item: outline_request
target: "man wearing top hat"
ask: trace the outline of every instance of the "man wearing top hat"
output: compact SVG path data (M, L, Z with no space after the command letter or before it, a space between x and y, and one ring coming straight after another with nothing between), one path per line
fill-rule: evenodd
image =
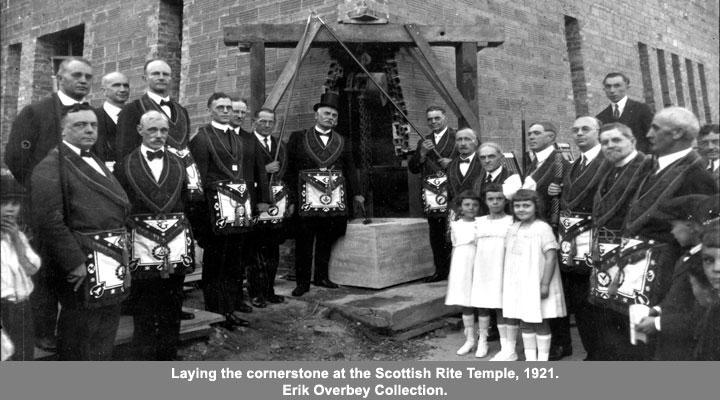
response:
M314 285L329 288L337 288L336 284L329 280L328 267L332 245L346 230L349 197L358 186L358 181L348 141L334 129L338 122L339 98L337 94L329 92L322 95L320 102L314 105L316 126L305 130L293 132L288 142L287 151L288 157L285 178L289 190L290 202L289 213L297 212L296 263L297 287L293 290L292 295L298 297L309 291L314 250ZM353 199L359 208L364 206L364 196L355 193Z

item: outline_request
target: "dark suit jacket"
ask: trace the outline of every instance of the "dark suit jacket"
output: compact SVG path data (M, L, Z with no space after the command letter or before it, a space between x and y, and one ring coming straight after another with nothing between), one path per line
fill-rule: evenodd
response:
M424 162L420 163L420 147L421 149L423 138L418 142L416 150L408 162L408 167L411 173L421 173L422 179L430 175L434 174L441 169L440 165L432 160L434 156L433 151L429 152ZM455 136L456 130L452 128L448 127L446 132L441 139L439 143L435 143L436 149L442 158L453 158L457 156L457 151L455 147ZM429 138L434 141L434 135L430 133Z
M487 173L484 169L476 178L473 185L473 189L475 193L481 196L480 209L479 216L487 215L489 212L489 210L484 200L483 201L485 186L486 186L484 182ZM508 168L501 166L501 170L499 174L492 180L492 183L496 183L502 185L509 177L513 175L512 171L508 170ZM506 203L506 212L509 212L509 200Z
M333 130L329 141L325 149L319 144L320 139L315 136L314 127L306 130L293 132L289 139L287 147L287 168L285 174L285 182L289 190L288 195L291 203L297 203L298 199L299 174L301 170L312 169L318 169L322 167L341 170L345 179L346 187L346 203L351 202L352 196L359 194L359 187L356 169L351 154L349 141ZM333 159L333 155L339 151L339 155ZM342 148L339 147L342 143Z
M650 155L650 144L647 139L646 135L650 127L654 113L648 105L628 98L623 112L618 119L614 119L611 105L609 105L595 117L604 124L614 122L619 122L628 126L631 130L636 139L636 146L637 150Z
M51 149L57 146L61 140L61 133L60 120L62 116L63 107L56 93L48 97L24 107L17 116L13 123L7 145L5 156L5 162L17 181L26 186L30 183L31 174L36 165L42 161Z
M103 161L116 161L116 151L115 151L117 131L117 126L113 120L101 106L94 110L98 120L98 137L95 144L91 150Z
M600 152L581 173L580 168L581 158L576 159L570 167L565 172L561 197L561 210L565 211L574 212L591 213L592 211L594 197L601 179L611 165L606 161L602 152Z
M480 163L479 156L476 154L470 163L469 167L465 176L462 176L459 167L459 157L454 158L448 166L447 168L448 182L448 198L449 204L455 209L456 215L459 211L460 207L460 203L456 197L465 190L473 190L475 183L479 176L484 176L484 171Z
M274 137L270 136L271 148L270 152L267 151L263 143L256 137L254 133L246 133L255 143L255 156L259 164L264 168L260 171L265 171L264 166L273 162L275 158L275 153L278 148L278 140ZM278 173L274 174L273 178L274 182L284 182L284 175L287 168L287 159L286 148L284 144L280 144L280 151L278 156L278 160L280 164L280 169ZM269 193L262 193L262 199L267 202L270 201ZM265 179L270 185L270 180L271 174L265 172Z
M164 113L158 104L151 100L147 94L125 105L118 118L116 144L116 160L122 160L128 154L141 145L142 140L137 131L137 125L139 124L141 116L147 111L154 110ZM186 109L175 101L171 99L172 114L169 118L169 133L167 144L177 149L183 149L187 147L190 139L190 120Z
M163 170L157 183L145 159L140 153L140 147L132 152L122 161L116 164L113 173L126 192L132 205L131 214L156 214L185 212L187 197L186 171L182 159L167 150L163 159Z
M552 215L552 197L548 193L548 188L551 183L561 183L565 172L569 169L570 165L568 161L564 158L559 150L555 149L541 165L529 175L536 183L536 191L542 203L543 211L543 219L550 224ZM555 172L556 162L559 167L561 173L560 178L555 176Z
M63 143L57 148L53 149L37 166L32 173L31 188L31 195L34 223L36 229L40 252L44 263L43 268L50 268L57 279L59 298L64 307L73 308L82 307L83 295L80 290L76 293L65 280L68 272L85 263L86 255L74 234L117 229L123 229L130 210L130 205L125 192L109 170L99 158L94 157L106 175L101 175ZM65 190L62 190L59 173L62 164L63 178ZM60 154L63 158L61 165Z

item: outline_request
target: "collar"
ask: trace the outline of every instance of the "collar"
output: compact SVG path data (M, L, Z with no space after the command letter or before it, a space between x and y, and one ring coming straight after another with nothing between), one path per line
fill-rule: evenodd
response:
M636 157L638 153L637 150L633 150L630 154L623 159L619 161L619 162L615 164L615 167L623 167L629 163Z
M228 129L233 130L236 134L239 132L234 129L228 124L222 124L218 123L215 121L211 121L211 126L215 128L224 132L228 130Z
M702 243L700 243L693 247L688 251L689 254L694 255L701 251L703 246Z
M500 167L493 171L487 173L490 175L492 180L495 180L502 171L503 170L503 166L501 165Z
M266 137L260 134L255 131L253 131L254 134L257 139L263 144ZM270 139L270 137L268 134L267 138Z
M474 152L467 157L466 158L462 158L462 155L458 155L459 160L460 159L469 160L467 161L472 162L476 153Z
M710 160L710 165L712 166L712 170L714 171L717 170L720 165L720 159L716 160Z
M65 94L62 90L58 90L57 94L61 103L65 106L69 106L80 103L85 102L85 98L84 98L79 101L76 100L72 98Z
M103 108L109 116L110 116L115 120L117 120L117 117L122 109L123 108L114 105L109 102L105 101L103 104Z
M436 142L440 142L439 141L442 137L447 131L448 127L447 126L439 132L435 133L433 133L435 137L436 141Z
M587 151L582 153L582 154L585 158L587 160L586 163L589 164L590 163L597 157L601 150L601 146L598 144L595 146Z
M628 97L626 96L616 103L611 103L611 105L617 104L617 105L619 109L619 113L621 116L627 103Z
M322 129L317 125L315 125L314 129L316 130L314 131L321 133L321 134L325 134L330 135L332 131L332 129L328 129L326 130Z
M658 173L674 162L686 156L693 150L691 146L689 148L673 153L659 157L658 158Z
M158 104L163 100L167 102L171 101L169 96L163 97L153 92L149 91L146 91L147 95L149 96L151 100Z
M70 148L73 152L79 156L80 156L81 152L81 149L78 147L70 143L65 140L63 140L63 143Z
M538 165L544 162L552 153L555 149L553 145L551 145L544 149L538 152L534 152L535 156L536 156L537 162Z

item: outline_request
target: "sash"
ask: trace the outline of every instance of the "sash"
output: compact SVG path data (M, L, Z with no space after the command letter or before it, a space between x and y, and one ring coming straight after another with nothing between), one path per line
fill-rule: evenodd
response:
M662 267L668 263L674 264L668 251L669 244L636 238L622 238L620 245L602 253L598 267L591 273L590 288L590 302L595 305L606 307L627 315L630 304L640 304L652 306L659 302L665 293L661 293Z
M252 206L248 188L246 184L242 179L234 182L226 181L221 181L211 184L208 198L211 212L210 213L212 229L215 234L223 235L248 232L252 226Z
M439 170L435 175L430 175L423 179L421 192L424 211L426 217L435 217L444 215L447 211L448 201L448 183L446 174Z
M300 198L300 204L299 215L302 217L319 216L343 216L347 214L345 194L345 181L341 170L323 169L314 170L301 170L299 174Z
M256 220L258 224L270 226L280 226L284 218L286 212L288 200L286 187L281 184L271 185L272 201L267 211L264 211L259 214Z
M129 267L134 279L168 278L170 274L176 273L183 274L192 272L194 268L194 246L190 226L183 212L169 214L137 214L130 218L132 247Z
M558 241L560 244L559 256L560 266L563 271L570 272L588 274L593 264L592 259L592 247L593 231L592 216L588 213L570 213L565 211L560 213L558 231Z
M202 183L198 168L188 148L178 149L171 146L166 146L167 150L180 158L186 171L188 196L191 201L202 199L203 195Z
M130 277L128 273L127 231L123 228L112 230L82 233L74 232L75 237L87 257L85 262L87 275L82 286L84 305L89 308L94 308L117 304L126 298L129 293L130 283Z

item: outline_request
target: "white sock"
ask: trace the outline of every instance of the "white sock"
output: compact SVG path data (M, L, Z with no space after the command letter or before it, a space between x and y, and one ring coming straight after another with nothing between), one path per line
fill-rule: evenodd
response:
M478 335L477 350L475 356L479 358L486 357L488 349L487 338L490 322L490 316L478 316L478 329L477 331Z
M506 339L508 353L516 353L516 348L517 334L519 330L519 325L506 325L507 334Z
M524 333L523 331L522 336L525 356L527 361L537 361L537 348L536 333Z
M470 352L477 342L475 323L475 319L473 314L467 315L462 314L462 318L464 327L464 334L466 339L463 345L456 352L457 355L464 355Z
M501 351L507 351L507 325L503 324L498 324L497 327L499 334L500 341L501 347Z
M537 347L538 352L537 361L548 361L551 344L551 333L546 335L536 335Z

